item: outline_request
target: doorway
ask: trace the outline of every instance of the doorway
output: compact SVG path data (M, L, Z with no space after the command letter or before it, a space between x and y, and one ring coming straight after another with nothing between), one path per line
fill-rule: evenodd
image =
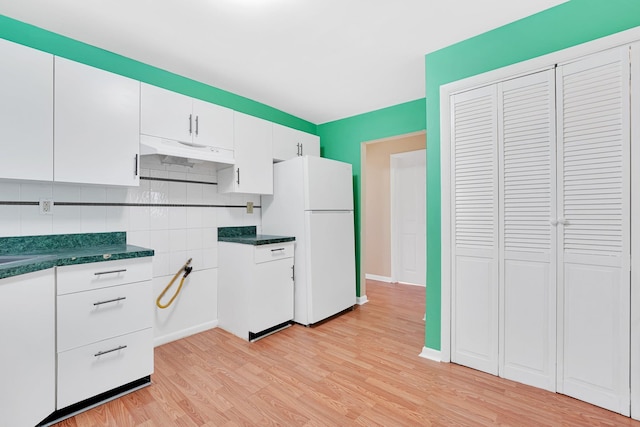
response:
M394 281L392 275L392 247L391 176L391 155L426 149L426 133L422 131L414 133L396 136L379 140L364 142L361 146L362 184L361 201L362 211L360 216L361 220L362 239L360 263L361 269L361 297L366 303L366 279L375 280L390 283Z

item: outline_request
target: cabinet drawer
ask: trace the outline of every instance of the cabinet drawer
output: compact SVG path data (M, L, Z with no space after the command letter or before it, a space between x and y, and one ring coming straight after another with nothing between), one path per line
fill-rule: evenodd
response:
M81 347L58 354L57 410L149 375L153 372L153 336L152 327L144 330Z
M151 280L130 284L110 287L96 290L63 295L57 298L57 351L60 352L98 341L151 327L153 323Z
M57 267L56 272L57 294L61 295L76 292L85 291L136 282L150 280L152 276L152 261L151 257L146 257L142 258L137 258L85 264Z
M294 242L284 242L286 243L272 244L261 246L256 246L254 254L254 261L256 264L285 258L289 258L293 257L294 251Z

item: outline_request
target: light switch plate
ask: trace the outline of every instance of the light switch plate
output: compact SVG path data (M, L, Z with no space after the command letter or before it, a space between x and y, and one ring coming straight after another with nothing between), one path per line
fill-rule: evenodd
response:
M251 214L253 213L253 209L254 205L253 202L247 202L246 208L246 212L249 214Z

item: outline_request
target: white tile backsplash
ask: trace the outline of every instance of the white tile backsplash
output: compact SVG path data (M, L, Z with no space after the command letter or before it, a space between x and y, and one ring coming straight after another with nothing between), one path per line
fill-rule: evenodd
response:
M0 205L0 236L17 236L21 235L21 206L12 206Z
M243 207L126 206L83 206L82 202L91 203L226 205L245 205L248 200L259 206L260 200L259 196L231 194L218 194L216 185L201 184L204 182L217 183L217 171L209 165L199 164L191 168L164 165L154 158L143 157L141 161L141 176L197 181L196 183L157 181L141 179L139 187L113 187L60 183L18 182L10 181L0 183L0 236L9 236L98 232L126 231L128 244L153 248L156 254L153 264L154 277L172 275L191 256L196 270L217 269L217 226L260 225L260 209L254 208L254 214L247 214ZM56 202L79 203L73 206L54 205L53 215L41 215L37 205L2 205L1 202L37 202L42 198L52 199Z
M185 229L187 226L187 207L171 207L169 210L169 229L175 230L176 229Z
M81 233L90 233L105 232L107 222L106 215L106 206L81 206Z
M0 200L7 201L21 201L20 194L20 184L13 182L0 182Z
M53 233L53 215L42 215L40 214L38 205L30 205L26 206L20 206L20 219L21 223L20 232L21 235L45 235ZM54 207L53 211L55 215L56 207Z

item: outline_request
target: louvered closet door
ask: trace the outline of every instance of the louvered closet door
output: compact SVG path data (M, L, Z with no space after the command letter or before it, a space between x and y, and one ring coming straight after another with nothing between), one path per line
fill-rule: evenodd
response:
M559 288L558 391L623 414L629 415L630 251L630 177L629 62L628 48L619 48L559 67L557 71L558 145L558 184Z
M556 232L549 219L555 216L555 72L550 70L503 82L498 84L498 112L500 191L500 346L500 376L555 392L556 378Z
M453 227L452 258L452 361L463 365L494 374L498 374L498 272L497 268L498 204L496 103L496 86L494 85L452 96L452 162L451 166Z

